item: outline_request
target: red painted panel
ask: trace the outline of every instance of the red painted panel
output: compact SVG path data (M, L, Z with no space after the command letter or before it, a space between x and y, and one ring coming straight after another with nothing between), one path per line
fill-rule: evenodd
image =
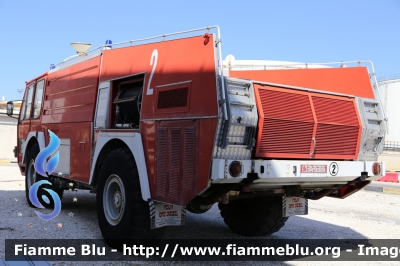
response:
M43 124L93 121L97 92L99 71L100 67L100 61L101 57L100 56L71 66L49 74L47 87L45 92L44 107L43 105L44 110L41 122Z
M117 49L113 49L104 51L100 81L105 81L144 72L146 73L144 84L143 101L141 119L166 118L207 116L218 116L218 110L216 88L216 64L214 54L215 50L213 38L205 45L203 36L194 37L160 42ZM190 96L189 101L190 110L187 112L154 112L157 107L156 96L159 90L163 90L163 86L187 81L191 81L191 87L188 92ZM152 94L148 94L148 88L153 90Z
M228 73L231 77L240 78L293 86L308 88L351 95L361 97L374 99L374 95L367 69L366 67L350 67L346 68L328 68L308 69L262 70L246 70L236 71L232 70Z
M83 122L81 123L50 124L42 125L42 130L45 134L46 147L49 143L49 139L48 128L52 131L61 139L70 139L70 175L71 179L87 183L89 182L90 175L90 171L91 155L91 132L92 122ZM60 161L65 159L60 154Z

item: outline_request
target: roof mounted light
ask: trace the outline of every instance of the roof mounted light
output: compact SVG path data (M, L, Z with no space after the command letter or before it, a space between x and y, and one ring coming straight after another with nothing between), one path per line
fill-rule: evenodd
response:
M70 44L77 53L78 55L82 56L86 54L86 53L92 45L88 43L75 42L77 43L72 43Z
M55 64L51 64L50 67L50 69L55 69Z
M106 40L106 41L105 45L104 50L112 49L112 45L110 44L112 44L112 40Z

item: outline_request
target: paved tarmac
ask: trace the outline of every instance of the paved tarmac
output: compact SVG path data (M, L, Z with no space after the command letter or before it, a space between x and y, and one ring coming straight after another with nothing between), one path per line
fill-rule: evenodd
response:
M366 190L358 192L343 200L326 197L317 201L309 201L309 215L290 217L285 226L278 232L270 236L251 238L236 235L225 225L216 204L208 213L198 215L187 213L186 226L168 228L166 239L217 239L239 239L250 245L258 239L356 239L364 240L373 239L400 239L400 195L381 193L370 191ZM66 191L63 198L61 214L50 221L43 221L34 213L35 209L29 207L25 200L24 177L20 175L19 170L16 164L9 165L0 165L0 259L4 257L4 239L102 239L101 233L98 226L96 211L95 196L87 191ZM335 265L339 263L345 265L359 265L361 262L320 262L316 263L300 260L291 260L286 262L240 262L226 261L217 263L223 265ZM103 262L68 262L52 261L52 265L141 265L145 264L156 265L171 265L167 262L150 261L134 262L117 261ZM378 182L374 182L368 187L398 189L400 185ZM363 265L398 265L398 262L363 262ZM194 265L215 265L217 262L190 262ZM177 262L173 264L186 265L189 262Z

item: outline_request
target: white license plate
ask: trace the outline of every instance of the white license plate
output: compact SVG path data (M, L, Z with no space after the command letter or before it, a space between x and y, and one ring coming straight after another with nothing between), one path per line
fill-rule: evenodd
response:
M308 213L308 200L304 198L296 197L283 197L282 205L283 213L283 217L288 217L298 215L307 215Z
M185 224L186 212L186 208L181 206L166 203L151 201L149 203L150 210L151 228L158 228L166 226L177 226Z
M300 170L301 173L327 173L327 165L316 165L308 164L306 165L301 165Z

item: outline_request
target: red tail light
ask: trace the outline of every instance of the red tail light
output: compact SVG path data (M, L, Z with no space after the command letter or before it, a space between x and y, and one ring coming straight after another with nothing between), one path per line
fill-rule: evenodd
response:
M372 171L375 176L380 174L381 172L381 165L379 163L375 162L372 167Z
M230 175L233 177L237 177L241 175L242 173L242 168L243 168L241 163L238 161L234 161L230 163L229 169Z

